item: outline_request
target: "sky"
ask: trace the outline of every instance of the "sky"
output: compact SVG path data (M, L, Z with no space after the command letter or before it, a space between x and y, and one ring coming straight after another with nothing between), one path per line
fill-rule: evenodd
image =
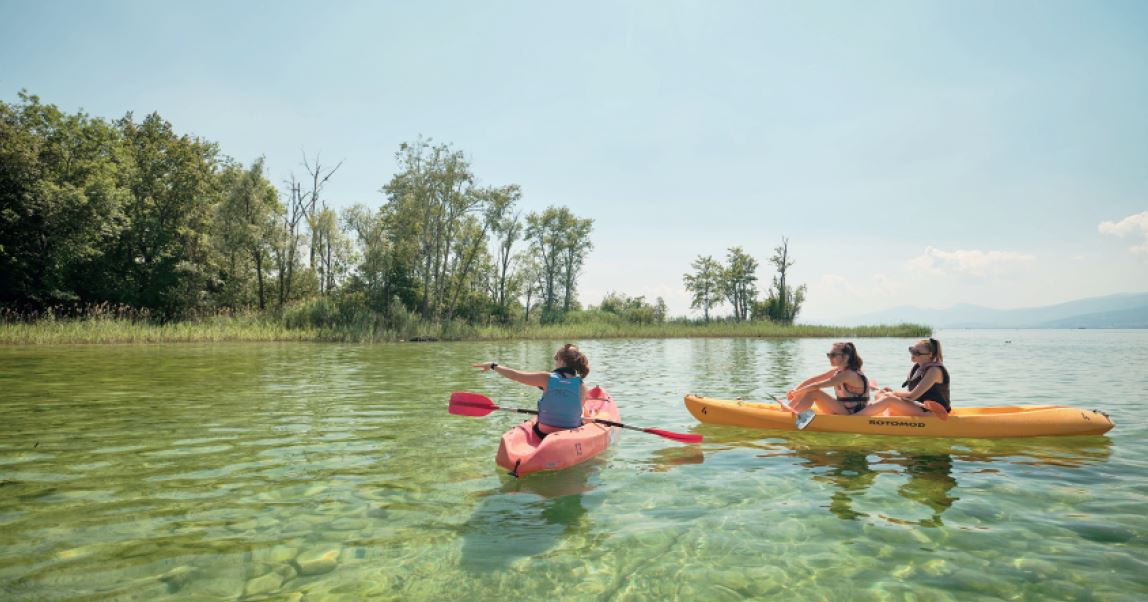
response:
M342 166L326 190L331 206L381 206L399 145L422 136L466 152L481 185L519 184L524 213L559 204L594 220L593 247L578 286L581 302L594 305L609 291L665 299L673 316L691 312L682 278L698 255L722 257L737 245L759 260L759 289L765 291L775 273L767 260L784 236L796 261L789 280L809 286L800 322L828 322L900 305L939 307L968 302L998 308L1038 306L1091 296L1148 290L1148 3L1133 1L802 2L253 2L0 1L0 101L15 102L22 88L64 109L110 118L157 111L177 129L218 142L223 153L246 163L264 155L274 183L303 172L302 152Z

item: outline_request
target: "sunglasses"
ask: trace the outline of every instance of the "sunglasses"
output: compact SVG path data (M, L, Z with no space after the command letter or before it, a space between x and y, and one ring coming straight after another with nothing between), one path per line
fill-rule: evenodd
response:
M909 347L908 350L911 354L915 356L919 356L930 355L930 352L926 351L922 351L918 350L913 347Z
M827 358L839 357L843 356L843 354L839 352L829 352L827 353L826 354Z

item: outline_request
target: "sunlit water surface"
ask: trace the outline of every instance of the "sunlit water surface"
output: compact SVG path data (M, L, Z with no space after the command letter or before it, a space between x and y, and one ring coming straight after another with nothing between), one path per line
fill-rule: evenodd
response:
M757 431L696 424L681 403L685 393L761 400L824 368L829 341L728 339L581 341L594 369L589 380L612 392L627 423L704 434L705 444L690 446L627 430L618 445L590 463L562 473L514 480L493 465L499 436L522 417L509 413L471 419L447 414L447 398L456 389L480 392L509 407L533 407L537 391L467 367L484 359L529 369L547 369L556 342L405 344L370 346L311 344L0 347L0 597L10 600L122 600L628 599L1018 599L1141 600L1148 596L1148 438L1143 417L1148 395L1148 331L954 331L941 333L957 405L1061 403L1109 411L1118 425L1107 437L1000 441L891 438ZM882 384L899 384L907 368L907 339L858 340L868 374Z

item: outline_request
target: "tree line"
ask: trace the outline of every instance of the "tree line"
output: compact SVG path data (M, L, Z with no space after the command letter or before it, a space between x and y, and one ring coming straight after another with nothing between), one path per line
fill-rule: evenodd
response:
M611 291L593 311L578 316L577 285L592 244L593 221L558 205L523 215L518 185L481 186L463 151L422 138L401 145L394 155L396 171L381 187L382 204L331 208L325 189L342 167L304 154L301 173L276 186L269 180L263 158L244 164L224 155L216 143L178 132L157 113L107 120L78 112L71 115L22 91L17 103L0 102L0 306L29 316L49 307L78 313L95 304L112 304L158 320L177 320L224 311L256 310L315 327L366 319L385 328L400 322L506 324L594 319L596 315L638 324L666 322L667 305ZM762 320L792 324L804 300L805 286L793 286L786 277L793 261L785 238L770 260L777 272L764 298L757 298L757 261L738 246L729 249L723 262L700 255L683 280L707 323L714 308L729 303L735 321Z
M400 146L395 155L397 171L381 188L382 206L354 205L339 211L329 207L325 189L341 168L304 155L304 173L277 186L269 181L263 158L245 165L221 153L218 143L179 133L156 112L138 120L130 112L116 121L66 112L22 91L18 103L0 103L0 305L32 313L47 307L73 307L109 303L136 309L163 320L182 319L224 310L259 310L281 314L288 308L320 299L380 316L447 323L457 319L474 323L553 322L577 308L577 284L592 245L593 221L558 205L523 215L518 185L481 186L462 151L423 138Z
M759 265L756 259L737 246L728 249L724 265L710 256L699 256L691 265L693 271L682 276L684 284L691 297L691 309L702 309L704 322L710 322L710 310L727 302L733 310L732 317L735 321L766 320L783 324L793 324L805 299L806 285L793 286L788 279L789 269L796 263L789 251L789 239L784 237L780 245L776 247L769 261L777 271L763 299L758 299L757 280L756 272Z

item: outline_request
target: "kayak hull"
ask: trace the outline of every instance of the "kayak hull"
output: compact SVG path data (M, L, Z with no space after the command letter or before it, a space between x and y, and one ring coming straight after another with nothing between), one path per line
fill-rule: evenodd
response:
M936 417L884 416L847 416L818 414L804 431L875 435L962 438L1000 438L1103 435L1115 425L1108 416L1100 412L1065 406L1038 405L978 408L955 408L947 421ZM686 407L695 418L704 423L792 431L796 430L794 416L774 403L757 403L734 400L720 400L688 394L685 398Z
M618 428L587 422L578 428L555 432L540 440L533 429L538 417L534 417L507 431L502 437L496 459L498 466L519 477L542 471L556 471L585 462L604 451L618 438ZM619 422L620 414L612 398L600 386L589 390L582 417L602 419Z

